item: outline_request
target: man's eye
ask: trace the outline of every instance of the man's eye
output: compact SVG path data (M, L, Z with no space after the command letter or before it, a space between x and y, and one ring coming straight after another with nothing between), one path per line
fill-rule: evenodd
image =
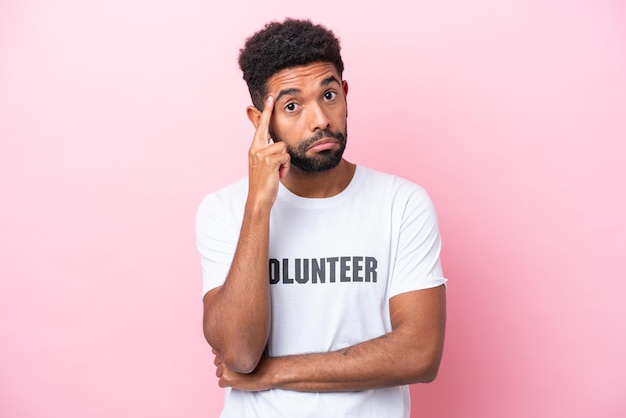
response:
M333 91L329 91L324 94L324 99L327 100L333 100L337 95L337 93Z
M296 103L295 103L291 102L293 103L289 103L285 106L285 110L288 112L293 112L295 111L297 107Z

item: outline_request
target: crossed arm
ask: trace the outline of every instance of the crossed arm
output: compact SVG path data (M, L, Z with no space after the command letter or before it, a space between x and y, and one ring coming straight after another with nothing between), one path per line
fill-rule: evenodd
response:
M443 285L435 288L408 292L393 297L390 301L392 331L380 337L338 351L278 357L263 357L252 373L238 373L225 364L220 353L214 349L216 370L220 386L249 391L256 391L278 388L299 391L323 392L328 391L353 391L431 381L436 377L442 355L445 325L445 289Z

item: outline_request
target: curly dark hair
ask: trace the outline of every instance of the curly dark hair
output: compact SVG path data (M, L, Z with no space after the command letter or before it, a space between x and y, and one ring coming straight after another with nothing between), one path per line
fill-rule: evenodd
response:
M340 53L341 48L339 41L332 32L323 26L314 24L309 20L300 20L288 18L283 22L270 22L262 29L247 39L245 46L241 49L238 62L251 95L252 101L258 110L263 110L263 98L266 93L266 83L271 76L283 69L321 61L333 64L341 77L344 69L344 65Z

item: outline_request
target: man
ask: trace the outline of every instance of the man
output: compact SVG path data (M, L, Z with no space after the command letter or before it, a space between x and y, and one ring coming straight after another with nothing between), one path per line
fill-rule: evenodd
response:
M214 353L219 385L228 388L222 417L409 417L410 403L408 384L434 380L442 356L445 322L445 282L439 261L440 239L433 205L424 190L411 182L349 163L342 156L347 141L347 83L342 77L343 67L339 43L332 32L311 22L288 19L271 23L248 39L238 58L254 104L246 112L256 129L249 152L249 177L204 198L197 215L197 244L202 258L204 291L204 333Z

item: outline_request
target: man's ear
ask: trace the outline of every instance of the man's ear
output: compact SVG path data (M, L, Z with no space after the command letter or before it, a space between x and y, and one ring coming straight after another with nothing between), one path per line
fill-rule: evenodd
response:
M260 111L254 106L248 106L246 110L248 119L249 119L255 128L255 130L258 126L260 119L261 115L261 111Z
M342 87L344 95L344 99L346 102L346 118L348 115L347 96L348 92L348 83L346 80L342 80Z

